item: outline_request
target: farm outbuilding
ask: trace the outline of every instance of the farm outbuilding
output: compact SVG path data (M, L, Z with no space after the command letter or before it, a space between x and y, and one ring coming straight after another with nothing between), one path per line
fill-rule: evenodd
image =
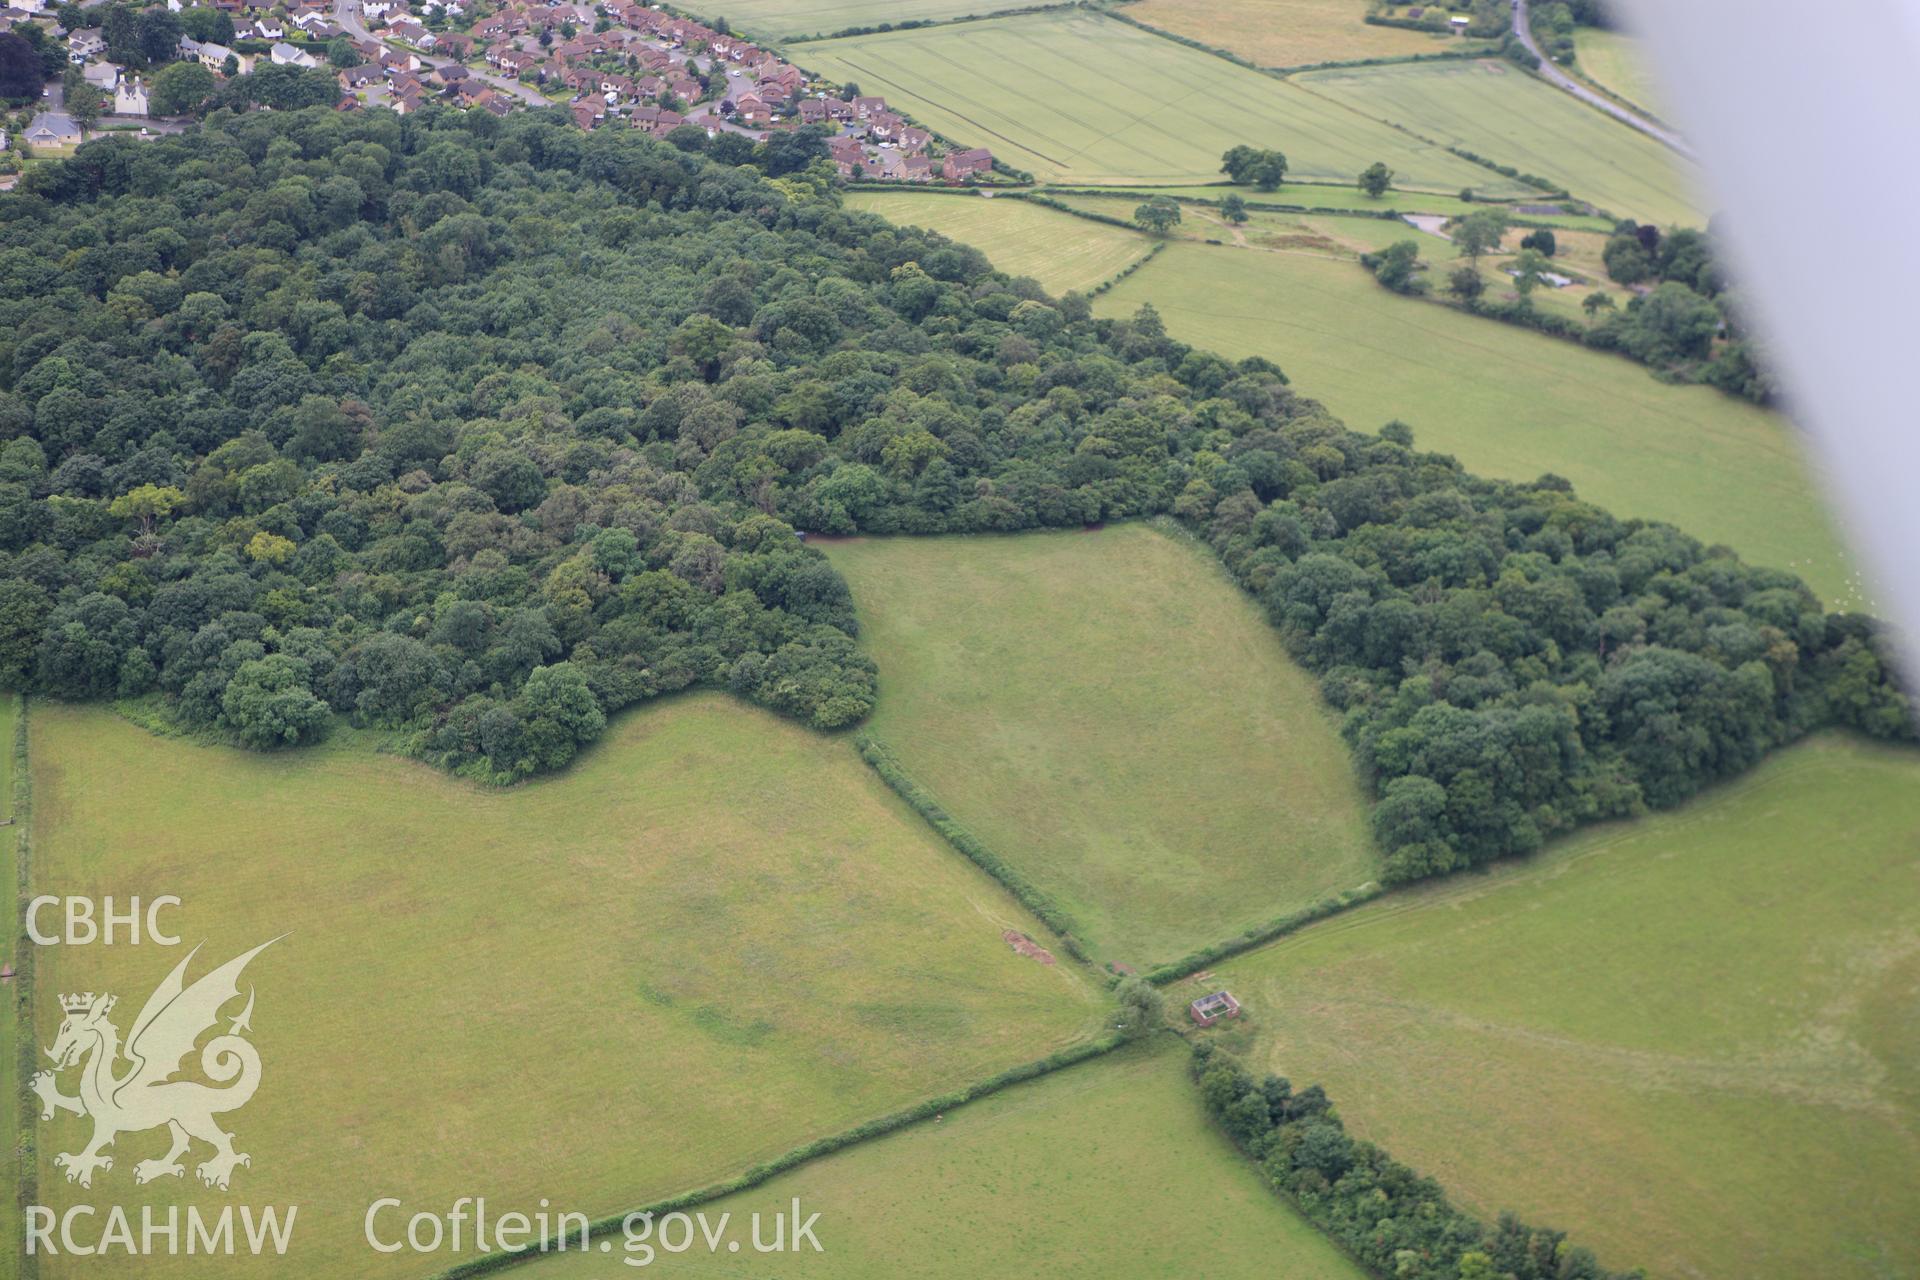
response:
M1237 1018L1241 1012L1240 1004L1228 991L1222 990L1204 996L1190 1003L1189 1012L1194 1022L1201 1026L1209 1026L1223 1018Z

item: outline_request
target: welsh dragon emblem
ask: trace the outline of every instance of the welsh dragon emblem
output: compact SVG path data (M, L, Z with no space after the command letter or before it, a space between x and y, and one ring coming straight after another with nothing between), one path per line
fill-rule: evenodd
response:
M122 1045L118 1029L110 1019L117 997L90 993L62 996L64 1018L54 1045L46 1051L55 1068L35 1074L30 1087L41 1098L44 1120L61 1110L92 1118L95 1132L83 1151L55 1156L68 1181L89 1188L95 1170L112 1170L113 1158L103 1152L122 1134L166 1126L172 1143L164 1157L139 1161L134 1170L136 1183L185 1174L181 1160L196 1139L213 1147L214 1155L196 1168L202 1183L226 1190L235 1166L251 1164L250 1157L233 1149L233 1135L222 1129L214 1117L241 1108L254 1096L262 1075L258 1050L241 1034L248 1031L255 1001L250 988L244 1010L200 1049L200 1069L218 1088L194 1080L174 1079L202 1035L219 1024L221 1009L239 996L240 973L277 938L246 952L187 986L184 975L198 947L177 965L146 1002ZM78 1096L60 1094L56 1074L80 1066Z

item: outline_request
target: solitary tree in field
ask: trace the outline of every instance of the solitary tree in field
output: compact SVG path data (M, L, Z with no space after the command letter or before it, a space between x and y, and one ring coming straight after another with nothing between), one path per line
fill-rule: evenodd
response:
M1238 193L1229 193L1221 202L1221 212L1228 221L1236 225L1246 223L1248 216L1246 202Z
M1392 171L1382 162L1376 161L1359 175L1358 186L1368 197L1379 198L1391 187Z
M1476 267L1471 265L1461 265L1453 270L1449 278L1448 291L1464 303L1471 304L1481 296L1485 288L1485 281Z
M1368 255L1362 260L1373 269L1378 281L1393 291L1404 294L1424 293L1426 285L1417 274L1419 267L1419 245L1413 240L1398 241L1376 255Z
M1167 196L1156 196L1134 210L1134 220L1145 229L1163 235L1181 221L1181 211L1178 202Z
M1115 989L1120 1002L1116 1026L1129 1040L1149 1034L1162 1025L1164 1020L1164 999L1159 989L1137 977L1125 977Z
M1600 311L1613 311L1616 305L1612 297L1605 292L1596 290L1588 295L1583 301L1582 306L1590 322L1596 319Z
M1471 214L1456 223L1452 238L1459 250L1477 265L1479 258L1484 254L1498 248L1507 228L1507 218L1504 212L1494 209L1486 209Z
M1273 191L1281 185L1288 167L1287 158L1280 151L1239 145L1224 153L1222 169L1235 184L1250 184L1262 191Z
M1539 284L1550 263L1538 249L1527 248L1522 250L1515 261L1515 273L1516 289L1524 306L1530 303L1530 295Z
M1557 249L1557 240L1552 228L1540 228L1531 232L1520 241L1521 249L1535 249L1548 258L1555 256Z

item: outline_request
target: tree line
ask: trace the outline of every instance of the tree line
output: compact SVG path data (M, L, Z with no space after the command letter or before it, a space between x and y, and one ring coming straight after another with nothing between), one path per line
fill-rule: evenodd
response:
M1825 613L1803 584L1655 524L1614 519L1551 477L1525 486L1476 478L1394 426L1373 437L1349 431L1262 358L1230 361L1172 340L1150 308L1127 320L1094 320L1086 300L995 273L978 251L840 207L829 170L803 135L729 163L621 129L581 133L560 110L512 114L219 110L198 131L144 143L105 138L31 172L0 208L0 680L67 698L157 698L179 722L260 746L310 742L335 714L395 730L422 759L503 782L563 765L621 707L693 685L722 687L824 729L865 717L875 690L844 580L795 533L999 532L1173 513L1211 543L1322 684L1379 799L1373 816L1395 880L1526 850L1577 823L1672 803L1811 728L1840 723L1891 738L1913 732L1871 619Z
M1530 1225L1505 1212L1491 1228L1451 1204L1437 1181L1420 1175L1377 1146L1349 1136L1325 1091L1318 1084L1295 1092L1289 1080L1271 1074L1257 1081L1235 1058L1205 1040L1195 1044L1192 1069L1207 1110L1275 1188L1375 1274L1407 1280L1637 1280L1642 1271L1616 1272L1603 1269L1589 1249L1569 1244L1564 1232Z
M1773 403L1778 389L1745 325L1735 292L1730 288L1708 232L1690 228L1668 230L1627 220L1617 223L1603 250L1603 264L1611 280L1639 290L1621 307L1607 291L1593 290L1583 302L1587 323L1533 307L1532 295L1552 269L1558 241L1552 229L1538 228L1522 239L1510 269L1515 295L1512 300L1490 298L1478 265L1482 256L1498 252L1513 223L1505 210L1487 207L1456 220L1449 235L1465 260L1450 271L1442 288L1458 303L1474 314L1518 324L1629 357L1676 381L1701 382L1762 405ZM1409 238L1360 258L1384 287L1416 297L1432 291L1417 241Z

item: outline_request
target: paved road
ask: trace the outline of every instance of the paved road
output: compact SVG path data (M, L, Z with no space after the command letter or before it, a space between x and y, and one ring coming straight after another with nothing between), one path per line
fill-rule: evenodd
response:
M487 70L468 67L470 75L535 107L548 107L556 104L533 88L518 81ZM333 20L351 35L360 39L374 39L362 20L359 0L333 0ZM423 53L416 53L427 68L448 65L465 65L452 58L435 58Z
M1540 60L1539 73L1551 83L1592 106L1659 141L1690 160L1695 154L1678 133L1665 128L1595 92L1571 78L1543 54L1532 35L1528 18L1528 0L1513 0L1512 17L1514 33L1524 46Z
M686 113L688 121L708 129L736 133L757 141L767 137L766 131L753 129L728 120L719 114L717 100L696 105ZM754 82L741 71L729 68L725 72L728 82L728 89L725 98L732 99L737 98L753 87ZM712 60L702 64L709 73L713 70Z

